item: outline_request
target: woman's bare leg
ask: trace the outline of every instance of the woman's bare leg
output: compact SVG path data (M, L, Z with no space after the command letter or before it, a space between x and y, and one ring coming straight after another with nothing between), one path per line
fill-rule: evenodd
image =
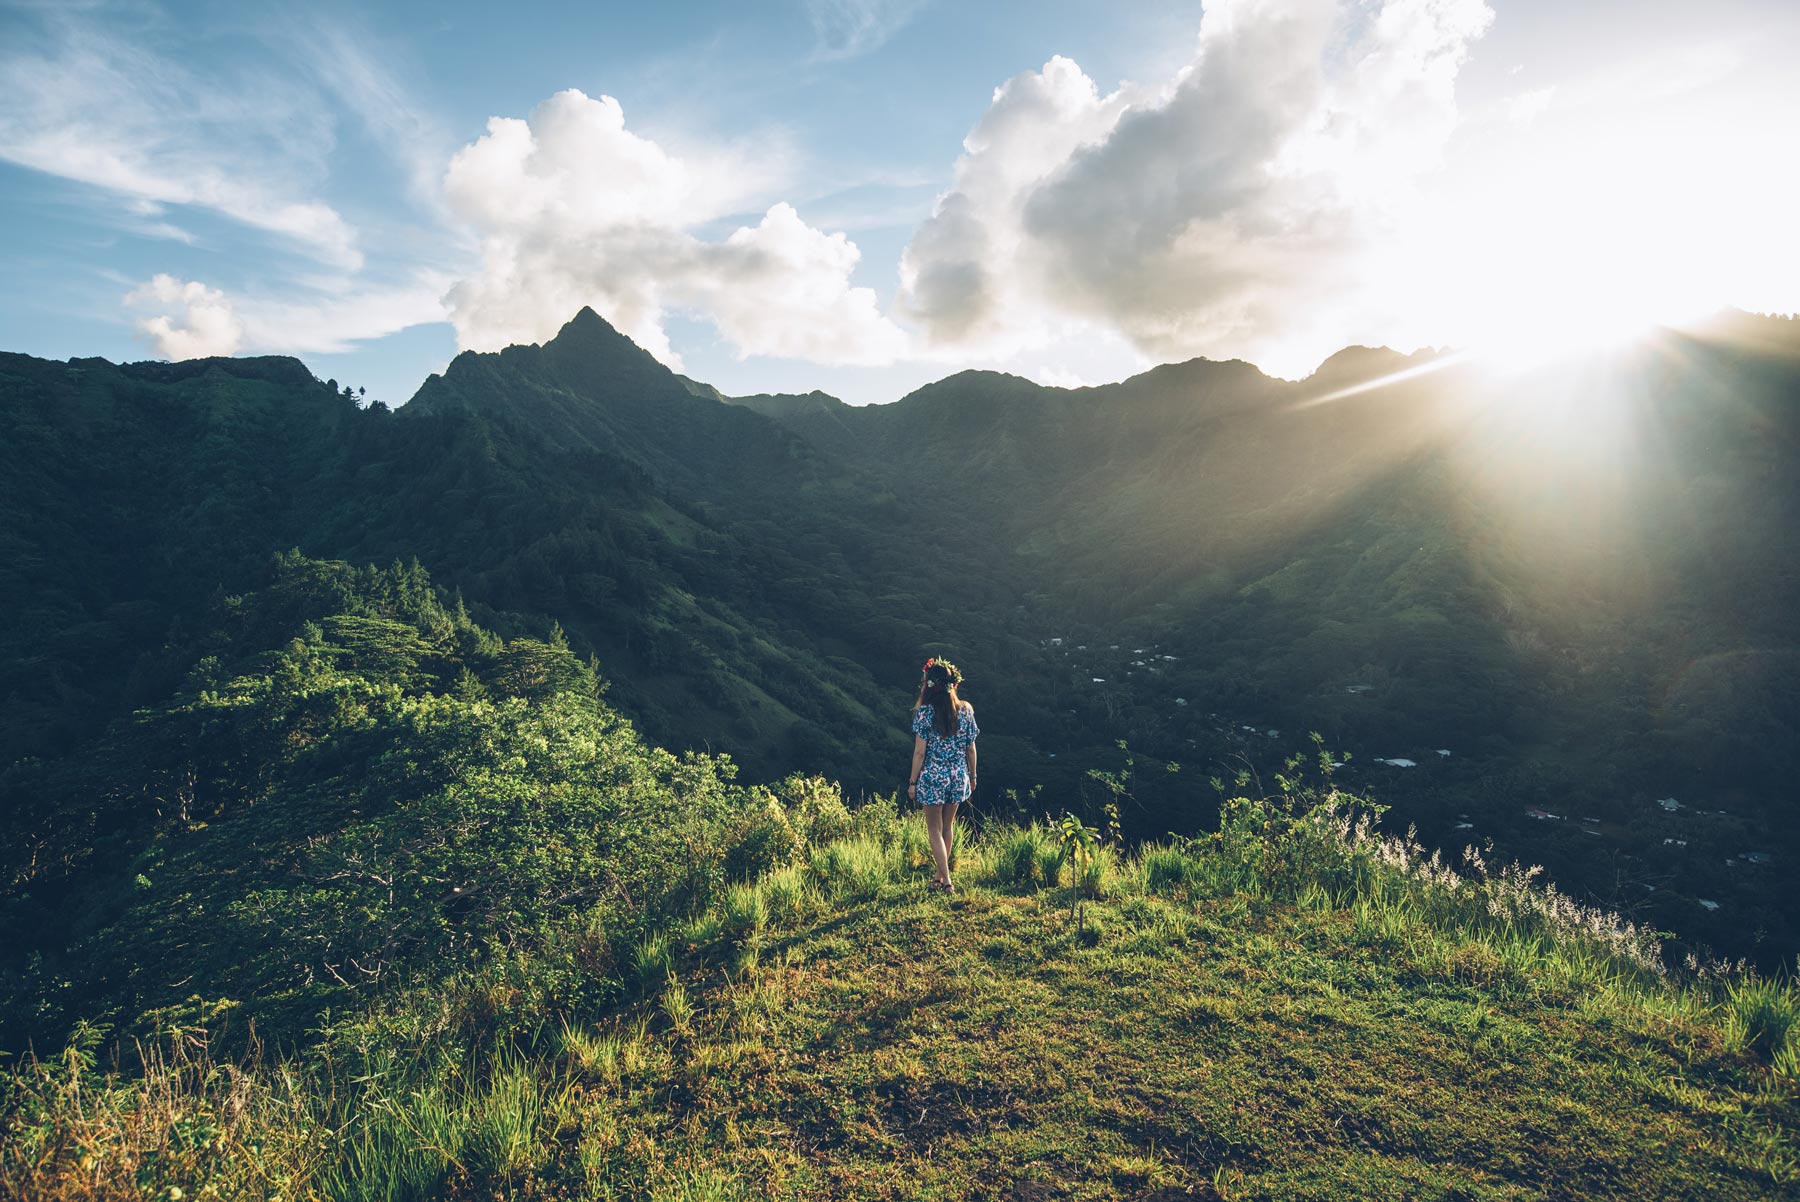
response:
M945 870L945 880L950 881L950 873L954 868L954 826L958 803L950 802L942 806L943 812L940 822L946 853Z
M946 884L950 881L948 862L948 849L944 837L943 815L945 807L938 805L927 805L923 807L925 811L929 845L937 870L936 881L940 884Z

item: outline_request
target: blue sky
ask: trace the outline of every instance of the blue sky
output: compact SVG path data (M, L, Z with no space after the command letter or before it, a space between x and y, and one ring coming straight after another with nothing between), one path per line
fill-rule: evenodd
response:
M52 357L296 353L315 371L399 404L459 350L541 339L586 302L679 369L733 393L821 388L857 402L884 401L964 366L1000 367L1051 383L1099 382L1190 355L1241 356L1293 377L1350 341L1412 346L1599 336L1721 302L1785 311L1800 307L1800 258L1791 219L1800 15L1776 2L1558 4L1471 0L1219 0L1215 3L928 3L923 0L798 0L750 4L260 5L66 1L0 5L0 348Z

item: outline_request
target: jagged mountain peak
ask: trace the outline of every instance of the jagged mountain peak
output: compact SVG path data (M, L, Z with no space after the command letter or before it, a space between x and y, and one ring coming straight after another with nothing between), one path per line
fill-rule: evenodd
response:
M430 376L410 404L424 410L445 404L482 409L492 403L496 371L500 371L510 385L527 376L576 396L613 402L667 399L671 395L690 396L689 383L586 305L551 338L540 344L514 344L497 352L463 351L456 356L441 375Z
M598 314L591 306L584 306L560 328L557 334L543 345L574 344L599 342L605 344L625 343L642 352L634 342Z
M544 358L560 367L583 371L601 367L609 376L628 375L658 382L683 392L688 391L679 377L629 337L615 328L590 307L585 306L550 339L539 348Z

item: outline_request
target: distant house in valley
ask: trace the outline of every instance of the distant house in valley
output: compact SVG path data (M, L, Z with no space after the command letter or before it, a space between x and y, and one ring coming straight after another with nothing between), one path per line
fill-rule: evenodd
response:
M1564 816L1551 813L1535 807L1529 807L1524 810L1527 817L1537 820L1563 820Z
M1681 807L1677 799L1672 797L1668 798L1660 799L1655 803L1665 810L1671 812L1678 811Z
M1379 759L1375 762L1386 764L1398 768L1411 768L1417 766L1417 762L1411 759L1402 757L1397 757L1393 758Z

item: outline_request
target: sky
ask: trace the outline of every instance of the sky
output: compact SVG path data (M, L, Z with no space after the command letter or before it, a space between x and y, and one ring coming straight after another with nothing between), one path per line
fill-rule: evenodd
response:
M459 352L544 340L587 304L674 368L732 394L822 389L856 403L884 402L965 367L996 368L1062 387L1101 383L1193 356L1244 359L1296 379L1346 344L1530 349L1617 337L1729 304L1766 313L1800 310L1799 6L1777 0L1215 0L1208 4L1110 0L757 0L751 3L283 4L0 0L0 350L125 360L281 353L396 406Z

